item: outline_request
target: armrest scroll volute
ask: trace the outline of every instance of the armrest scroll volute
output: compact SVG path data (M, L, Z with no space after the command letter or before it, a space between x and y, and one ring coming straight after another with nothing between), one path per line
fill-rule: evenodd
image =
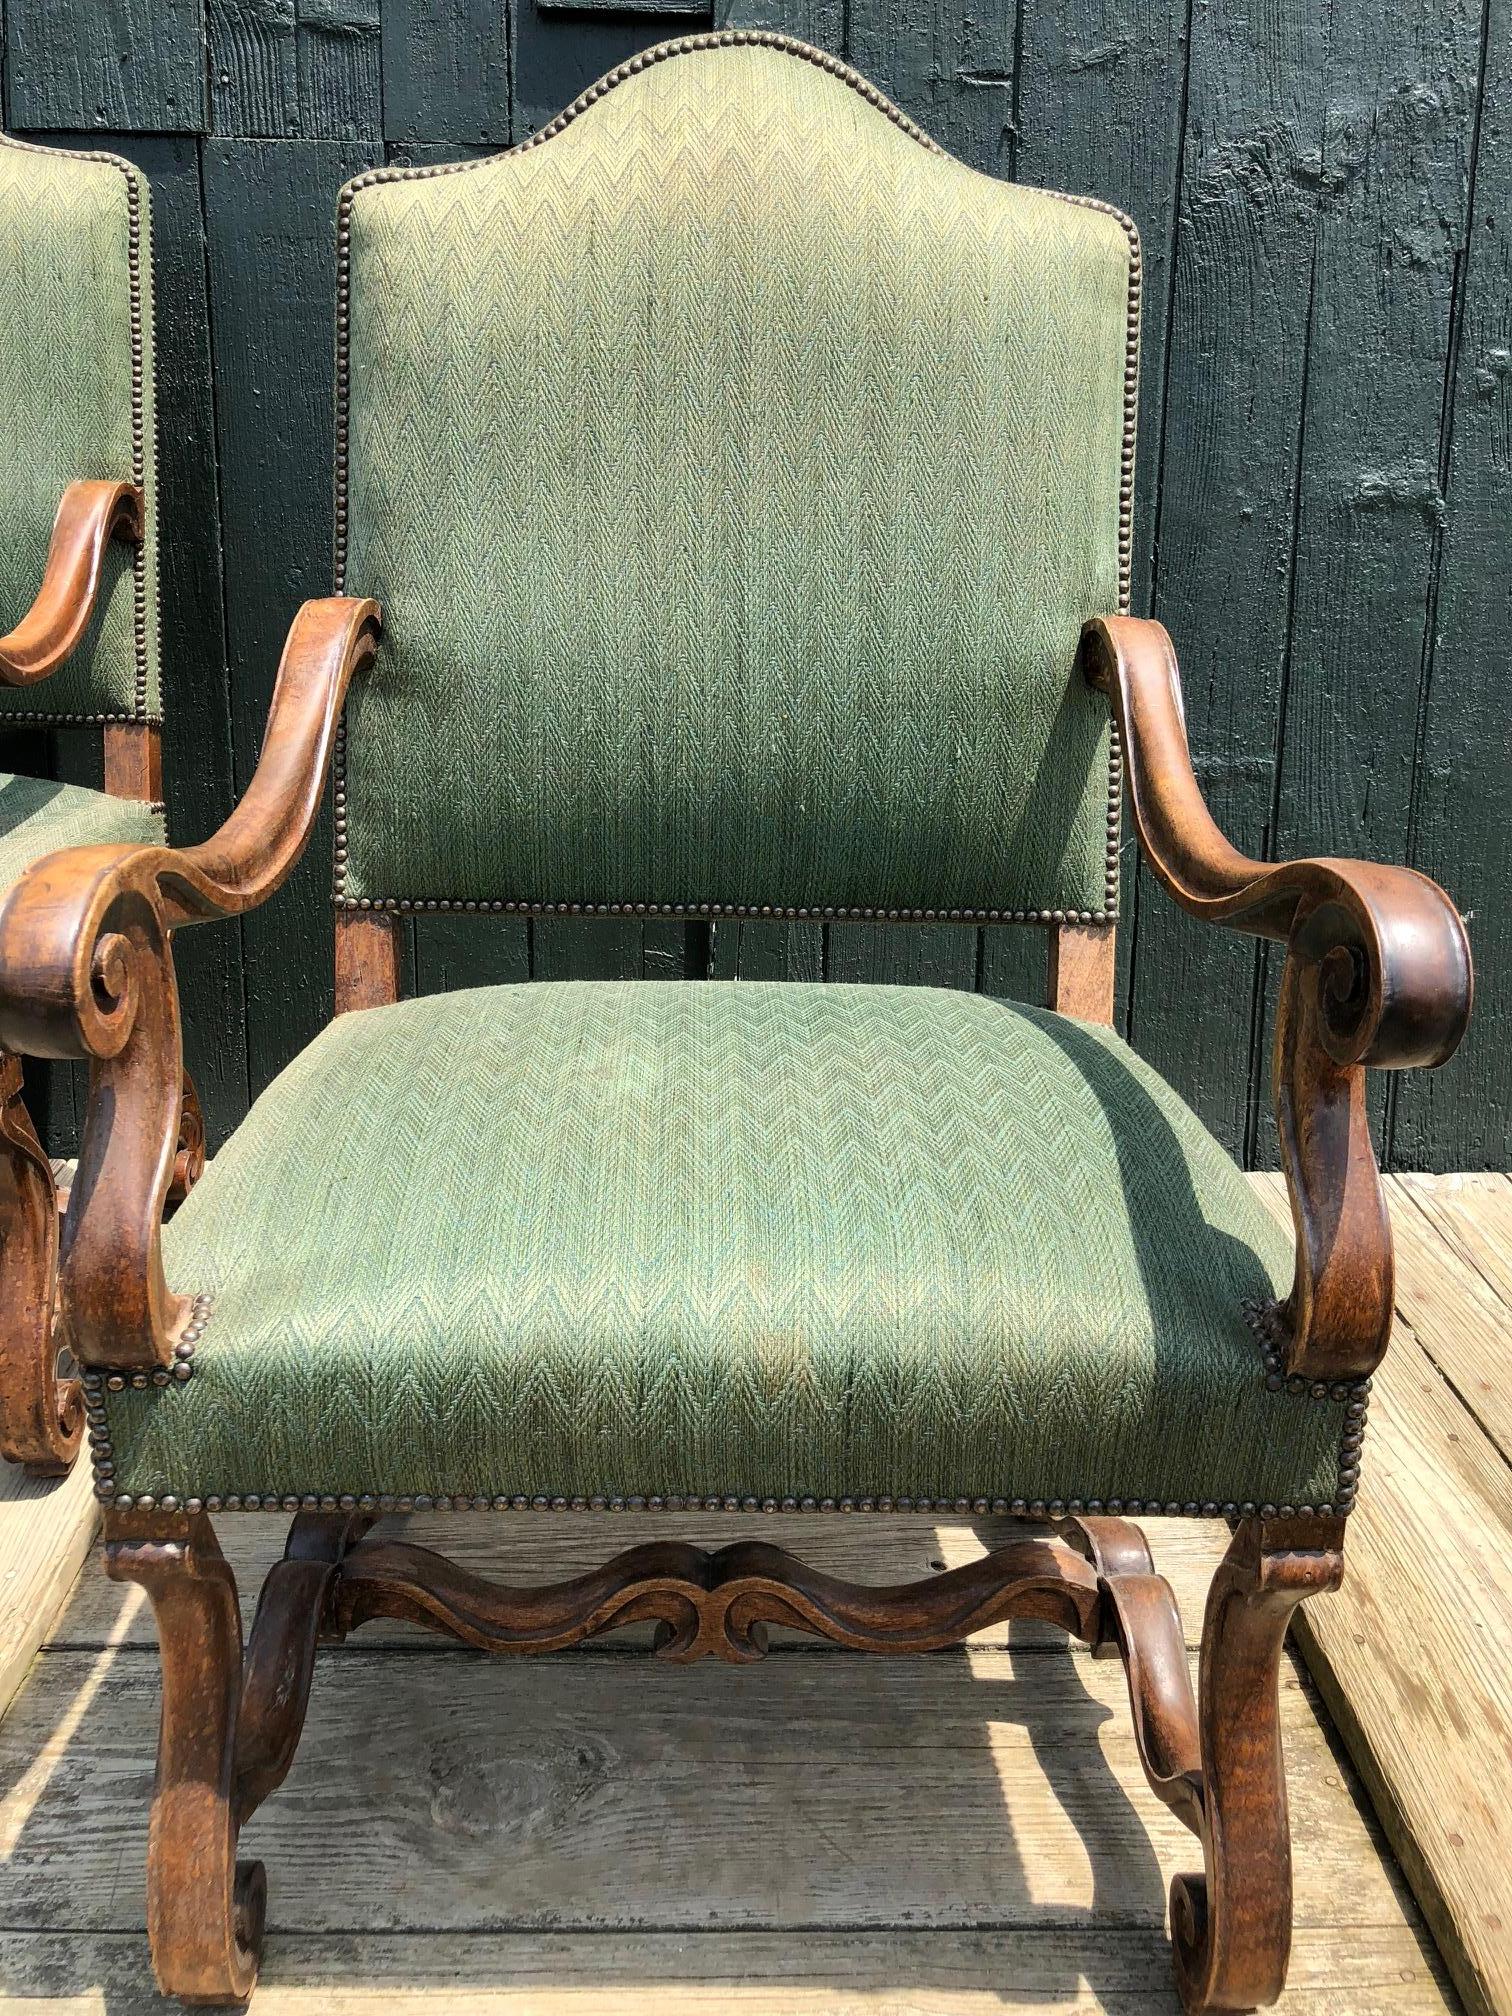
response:
M25 871L0 909L0 1041L16 1051L91 1061L91 1095L65 1229L58 1282L62 1335L81 1363L140 1368L168 1364L189 1315L189 1300L168 1290L160 1259L160 1224L177 1148L182 1090L182 1045L170 936L176 926L238 914L264 901L292 872L316 822L342 704L352 674L372 660L381 614L370 600L332 598L304 605L291 630L279 670L263 752L248 791L223 827L207 843L184 849L121 846L72 849L46 857Z
M1330 857L1273 863L1250 860L1225 838L1205 804L1190 760L1175 653L1161 624L1112 615L1089 622L1082 631L1081 664L1087 680L1110 699L1123 749L1130 808L1143 855L1150 869L1181 907L1196 917L1286 945L1273 1060L1273 1094L1297 1238L1296 1274L1291 1292L1276 1314L1288 1338L1287 1370L1318 1381L1365 1376L1383 1355L1390 1333L1393 1285L1391 1233L1368 1126L1363 1069L1441 1065L1455 1052L1469 1020L1473 983L1468 943L1460 915L1437 884L1409 869Z

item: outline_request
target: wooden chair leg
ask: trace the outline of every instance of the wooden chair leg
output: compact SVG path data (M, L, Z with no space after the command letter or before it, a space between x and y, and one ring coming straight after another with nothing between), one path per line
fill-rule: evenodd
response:
M1313 1517L1241 1521L1209 1592L1200 1656L1199 1697L1205 1874L1176 1877L1171 1890L1171 1926L1178 1988L1188 2016L1249 2010L1274 2002L1284 1986L1290 1948L1292 1908L1291 1853L1279 1715L1279 1667L1285 1632L1298 1602L1337 1587L1342 1575L1343 1521Z
M163 1692L157 1775L148 1833L148 1924L154 1970L162 1992L192 2003L244 2003L255 1986L266 1902L262 1864L235 1861L239 1820L233 1801L235 1754L242 1681L241 1624L234 1579L204 1514L107 1514L106 1570L116 1579L138 1581L154 1605L161 1649Z
M17 1056L0 1050L0 1455L39 1476L62 1475L71 1467L81 1439L84 1409L77 1380L58 1380L53 1321L58 1248L58 1205L55 1179L22 1100L22 1069Z

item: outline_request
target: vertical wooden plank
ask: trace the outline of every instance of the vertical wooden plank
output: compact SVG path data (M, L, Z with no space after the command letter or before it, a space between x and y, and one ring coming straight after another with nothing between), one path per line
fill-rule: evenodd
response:
M713 23L720 27L766 28L784 33L836 55L845 55L846 0L716 0Z
M719 921L710 927L709 973L712 978L770 980L817 981L823 978L823 926L806 923L732 919Z
M64 130L81 135L110 131L203 132L206 124L204 36L200 0L8 0L5 25L7 120L15 128Z
M1512 634L1512 170L1512 9L1507 0L1490 0L1470 222L1460 266L1456 357L1444 441L1446 513L1439 584L1427 636L1427 679L1411 860L1443 883L1467 915L1477 971L1476 1011L1462 1052L1441 1071L1402 1074L1396 1088L1390 1154L1397 1166L1440 1170L1512 1167L1512 822L1508 816L1508 780L1512 775L1512 712L1507 697L1507 640Z
M1335 6L1326 80L1328 116L1319 159L1302 165L1324 192L1317 229L1311 357L1304 410L1294 593L1284 710L1278 725L1276 816L1270 843L1277 857L1322 853L1401 862L1406 853L1426 624L1445 508L1439 469L1455 270L1466 232L1465 204L1481 42L1481 0L1409 0L1384 11L1368 0ZM1267 1078L1270 1011L1282 959L1273 952L1253 1062L1255 1094L1254 1154L1263 1167L1278 1161ZM1389 1079L1373 1075L1371 1115L1379 1133Z
M980 933L970 926L837 923L826 927L825 979L838 982L908 984L973 989L976 984Z
M510 142L511 64L508 5L505 0L382 0L382 69L385 133L398 142L454 142L471 146L502 147Z
M1138 611L1148 608L1163 411L1167 331L1186 74L1187 25L1185 0L1079 0L1075 6L1024 9L1018 72L1016 178L1022 182L1101 198L1132 215L1140 231L1143 266L1138 444L1132 604Z
M664 980L699 979L708 977L710 957L710 925L704 921L679 921L674 919L649 921L642 928L642 974L644 978Z
M513 0L511 11L512 38L511 87L513 141L519 142L537 130L602 74L639 51L668 38L666 20L592 17L557 14L542 9L538 0ZM677 21L676 31L683 34L709 24L709 13Z
M441 913L416 920L413 991L416 995L452 991L463 988L523 981L530 977L530 934L528 925L507 917L464 912L459 914Z
M218 134L248 137L379 138L382 130L379 0L207 0L212 126Z
M983 928L979 966L979 990L993 997L1027 1002L1038 1007L1046 1004L1046 949L1044 929L1035 926L1015 925Z
M1199 7L1193 15L1168 352L1161 485L1155 528L1152 604L1173 635L1183 668L1187 721L1197 772L1221 826L1247 852L1264 855L1270 836L1274 754L1286 659L1302 410L1307 372L1328 15L1305 0L1280 0L1264 12L1230 15ZM1188 918L1147 880L1137 899L1129 1036L1235 1153L1245 1146L1257 974L1254 946Z
M207 140L204 164L219 455L222 483L233 750L238 788L245 788L260 746L272 683L289 623L304 599L330 590L333 397L334 212L339 185L377 159L377 148L361 142ZM333 939L329 890L331 840L327 814L322 820L303 867L271 902L245 919L249 1066L254 1092L315 1035L331 1014Z
M981 171L1012 176L1015 115L1015 40L1018 10L1010 0L996 0L977 10L958 0L925 0L903 9L882 0L850 0L847 35L849 60L946 148Z
M530 927L532 979L543 980L584 979L628 979L642 976L642 932L633 918L537 919Z

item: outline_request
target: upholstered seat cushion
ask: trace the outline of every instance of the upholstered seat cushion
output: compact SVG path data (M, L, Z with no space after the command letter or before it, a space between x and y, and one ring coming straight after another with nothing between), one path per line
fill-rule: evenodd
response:
M188 1377L103 1394L112 1494L266 1502L302 1496L495 1500L966 1501L1327 1504L1335 1497L1347 1395L1280 1391L1243 1306L1285 1286L1288 1244L1230 1160L1171 1091L1110 1032L1052 1014L944 990L740 983L526 984L433 997L337 1018L263 1095L166 1232L170 1284L212 1299Z
M43 779L0 773L0 893L4 892L34 860L59 848L100 843L161 843L165 837L162 811L143 802Z

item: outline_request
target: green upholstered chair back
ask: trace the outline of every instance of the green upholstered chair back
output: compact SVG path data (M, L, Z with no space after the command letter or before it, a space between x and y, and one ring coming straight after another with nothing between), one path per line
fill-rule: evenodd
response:
M75 479L133 480L145 490L145 536L137 548L111 542L100 606L85 638L64 667L40 685L0 689L0 716L59 722L154 719L159 715L155 435L149 198L146 180L130 163L108 154L66 152L0 136L0 451L6 474L0 489L0 631L10 628L28 608L40 584L56 510L63 490Z
M1101 919L1116 907L1115 765L1106 706L1072 672L1081 621L1120 606L1126 583L1137 315L1138 239L1105 205L1001 183L957 164L844 65L776 36L753 32L689 38L633 60L514 152L453 167L374 171L347 186L340 209L337 535L341 586L385 604L385 645L349 701L338 783L337 902L359 907Z

